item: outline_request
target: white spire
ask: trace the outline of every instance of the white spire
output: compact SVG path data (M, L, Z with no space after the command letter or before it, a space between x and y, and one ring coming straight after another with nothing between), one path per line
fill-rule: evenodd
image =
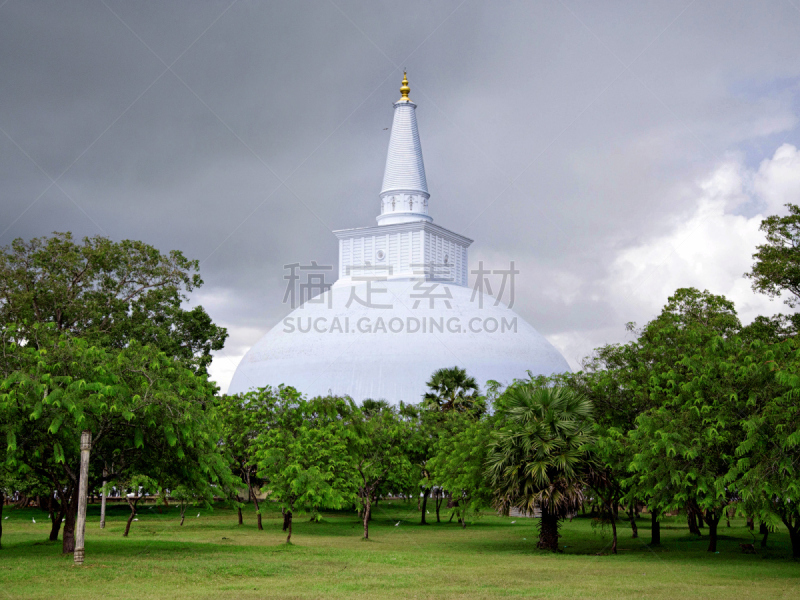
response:
M428 214L428 202L429 196L415 112L416 106L408 96L410 90L405 72L400 90L403 97L394 104L394 115L381 194L381 214L376 218L380 225L433 220Z

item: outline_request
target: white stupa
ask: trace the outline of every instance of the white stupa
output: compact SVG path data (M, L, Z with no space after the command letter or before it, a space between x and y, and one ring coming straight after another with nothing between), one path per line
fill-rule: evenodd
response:
M420 401L432 372L443 367L461 366L483 386L489 379L507 383L531 373L547 375L570 370L563 356L540 334L504 303L494 298L481 273L475 286L469 288L468 248L472 240L434 224L428 213L429 197L414 104L409 98L408 82L404 74L401 99L396 102L376 226L336 231L339 242L339 278L330 288L295 309L260 340L243 356L230 385L229 394L267 385L289 384L308 396L327 394L348 395L357 400L368 398L410 402ZM499 278L493 286L501 299ZM504 293L512 285L508 273Z

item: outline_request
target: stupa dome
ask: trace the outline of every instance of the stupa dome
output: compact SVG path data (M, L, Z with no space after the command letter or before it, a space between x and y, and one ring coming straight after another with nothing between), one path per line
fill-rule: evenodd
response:
M404 281L338 282L327 292L293 311L252 347L240 362L230 386L230 393L242 392L254 387L287 384L310 396L332 393L360 399L385 399L392 402L418 402L426 391L426 383L435 369L457 365L476 379L483 389L488 379L509 383L516 378L526 378L528 370L537 375L564 372L570 370L563 357L545 338L507 306L491 297L482 295L465 286ZM350 298L366 299L371 285L371 303L384 305L388 308L370 308Z

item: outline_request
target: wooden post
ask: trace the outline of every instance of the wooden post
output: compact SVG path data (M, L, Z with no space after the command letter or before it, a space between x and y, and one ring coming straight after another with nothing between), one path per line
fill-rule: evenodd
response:
M81 435L80 450L81 448L81 460L78 496L78 509L77 520L75 530L75 540L74 563L78 565L82 565L84 561L84 547L86 516L88 488L88 475L89 461L91 446L91 431L83 431Z
M106 466L103 470L103 488L101 498L101 509L100 528L104 529L105 525L107 494L106 486L107 482L106 478L108 474Z

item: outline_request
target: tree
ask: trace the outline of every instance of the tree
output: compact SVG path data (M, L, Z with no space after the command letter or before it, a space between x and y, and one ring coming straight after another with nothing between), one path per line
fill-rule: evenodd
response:
M777 344L765 345L758 365L759 369L770 370L775 376L775 382L771 386L765 376L767 391L755 402L752 410L742 424L745 434L736 450L738 479L735 485L745 504L753 508L764 524L769 523L775 515L786 526L790 536L794 558L800 558L800 466L798 462L798 446L800 442L800 413L797 400L800 393L800 355L795 339Z
M4 462L0 462L0 549L2 549L3 517L3 509L6 497L14 493L16 483L16 479L11 472L5 465ZM3 453L0 443L0 457L2 457Z
M587 447L594 442L592 412L592 405L585 397L565 387L541 387L529 382L517 382L508 388L498 401L498 429L493 433L487 463L487 471L494 493L496 507L506 513L510 507L518 507L532 512L537 505L541 510L539 547L557 551L559 521L582 505L583 491L592 462Z
M491 434L495 419L487 414L480 418L452 413L449 417L439 422L440 432L433 455L428 464L433 480L444 489L448 490L457 506L461 526L466 528L466 516L469 511L477 512L492 504L492 490L486 477L486 464Z
M139 501L147 495L158 494L162 493L158 486L157 482L148 476L139 474L134 474L130 476L129 480L124 482L120 481L117 482L123 490L127 493L125 497L131 511L126 523L123 537L128 537L132 523L137 513L137 508Z
M85 338L94 346L121 349L131 341L152 346L179 360L199 374L204 374L211 361L211 351L221 349L227 336L226 330L215 325L201 306L186 310L181 305L187 298L186 294L203 283L198 273L198 262L186 259L179 250L163 254L155 248L139 241L126 240L116 243L103 237L84 238L81 244L75 242L70 233L54 233L52 237L31 239L28 243L18 238L0 252L0 328L14 324L17 340L36 341L32 328L37 324L52 324L57 332Z
M420 410L420 444L411 445L412 461L420 464L422 477L421 484L423 494L421 523L426 525L426 510L428 497L433 489L436 489L436 505L437 523L439 520L439 511L444 490L441 484L435 485L431 477L431 470L425 467L428 460L433 456L439 435L458 420L451 415L467 415L478 418L486 411L486 398L480 395L479 387L475 379L467 375L466 370L456 367L439 369L433 373L427 385L431 391L425 394Z
M739 474L735 453L744 437L743 422L774 390L774 378L764 361L759 344L745 342L738 334L740 329L733 305L722 297L691 289L676 291L660 316L646 327L644 336L654 355L669 359L655 362L647 386L649 395L656 400L655 406L636 418L636 428L629 433L635 450L631 466L636 472L639 486L647 490L651 500L663 510L686 508L690 517L700 515L709 528L709 551L716 551L718 523L726 507L734 497L734 487Z
M590 480L596 496L600 498L605 513L612 527L612 554L617 552L617 508L621 502L626 503L633 537L639 537L635 519L638 502L649 498L649 489L637 485L637 479L630 474L629 466L633 457L629 434L636 426L635 419L654 404L648 390L648 384L654 365L663 359L644 341L632 322L626 328L640 338L626 344L610 344L596 349L591 357L584 361L584 372L557 376L560 383L586 395L593 402L597 439L592 449L600 467ZM660 512L655 502L650 502L651 524L651 545L660 545Z
M420 525L427 525L427 502L433 486L432 474L428 463L433 453L433 449L438 433L437 421L436 416L431 411L416 405L401 403L398 408L398 418L404 422L408 429L408 437L406 441L407 455L412 468L404 472L396 470L391 471L384 484L395 490L411 490L418 497L421 488L422 498L420 509L421 516Z
M199 264L174 251L166 255L145 243L126 240L117 244L103 237L86 238L78 245L69 233L56 233L51 238L18 239L0 251L0 376L3 392L0 398L0 424L10 437L6 462L20 473L33 477L53 490L64 518L64 552L72 551L74 516L77 505L76 432L82 423L94 433L92 456L114 465L116 478L138 461L153 459L151 468L175 458L162 469L164 477L171 470L183 479L216 470L216 447L210 439L201 439L214 427L207 408L216 387L206 379L211 350L222 348L227 332L213 324L201 306L188 310L181 307L187 293L203 283L196 271ZM89 470L93 479L103 470L93 463ZM56 538L62 518L53 518ZM151 419L161 410L159 424Z
M249 497L253 499L256 510L258 530L263 530L262 515L256 490L261 487L262 481L258 479L256 463L257 438L260 432L269 426L273 397L271 393L260 393L256 392L245 395L224 395L214 400L221 419L222 433L222 446L228 454L233 466L233 471L245 486ZM237 501L239 524L243 523L241 505Z
M629 466L636 452L630 436L638 427L637 419L648 412L658 409L672 398L674 390L666 383L670 377L682 377L687 371L684 358L703 352L718 338L728 339L742 330L732 303L721 297L689 288L677 290L659 315L639 331L632 323L627 328L638 337L628 344L603 346L585 363L586 373L575 375L595 405L599 431L599 442L594 451L604 466L604 479L611 489L596 490L607 510L615 510L621 500L627 504L632 526L635 518L635 505L640 500L646 501L651 514L653 543L660 543L659 520L665 506L671 505L678 490L669 479L654 480L652 471L646 471L647 477L629 474ZM690 494L683 506L691 515L698 510L694 498Z
M113 471L107 475L108 480L127 479L136 474L148 476L158 483L216 484L222 490L230 485L230 472L218 448L219 435L212 400L215 387L206 378L155 348L132 341L123 349L106 349L89 345L87 340L65 334L51 335L52 327L35 326L26 335L33 342L22 346L15 344L13 328L8 328L9 335L2 338L0 352L15 368L0 381L0 425L7 441L6 464L21 474L32 474L41 481L51 483L64 512L63 552L73 552L80 454L79 443L81 430L91 430L93 437L88 489L99 487L105 465L113 465Z
M791 307L795 307L800 301L800 205L786 204L789 213L786 217L770 216L763 220L760 229L766 233L767 240L765 244L759 245L753 257L755 261L750 272L745 275L752 280L753 290L775 297L786 291L792 294L783 301Z
M398 417L397 410L386 403L373 401L364 403L354 414L354 436L350 447L352 466L356 473L357 485L357 496L363 523L363 539L369 540L369 524L373 505L377 499L381 487L391 476L393 472L401 473L410 471L412 467L408 457L407 444L410 432L407 424Z
M424 406L433 407L443 412L454 410L460 412L475 412L480 413L485 410L485 404L479 394L479 388L475 379L467 375L466 370L456 366L451 368L441 368L434 372L427 384L431 391L424 395Z
M259 421L267 424L256 439L255 459L258 466L258 473L265 481L265 487L268 497L278 502L285 515L284 530L288 531L286 543L291 543L293 514L297 510L312 512L327 508L339 509L352 502L355 496L354 478L349 453L349 443L353 436L352 420L355 407L349 398L321 397L305 400L294 388L281 386L276 389L268 387L246 394L245 399L256 395L260 410Z
M180 513L180 526L184 524L186 510L190 506L202 505L209 509L213 500L213 492L211 487L207 485L196 487L192 487L182 484L169 491L169 499L178 502Z

